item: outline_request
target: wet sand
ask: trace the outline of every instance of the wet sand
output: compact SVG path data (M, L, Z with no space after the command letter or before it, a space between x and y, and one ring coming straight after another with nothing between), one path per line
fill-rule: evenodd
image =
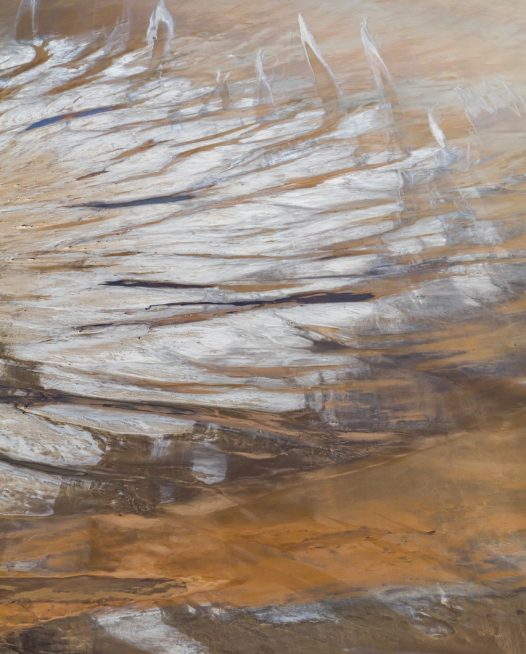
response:
M0 147L2 151L0 390L0 651L28 653L298 652L522 654L526 644L524 627L525 549L525 223L523 215L526 92L520 56L526 18L514 4L370 2L185 2L41 0L3 3L0 9Z

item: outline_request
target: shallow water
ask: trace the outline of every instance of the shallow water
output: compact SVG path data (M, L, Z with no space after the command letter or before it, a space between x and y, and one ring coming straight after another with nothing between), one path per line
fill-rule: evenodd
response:
M5 0L0 8L0 147L2 151L0 390L0 587L0 651L33 653L298 652L522 654L526 648L525 620L526 546L524 421L526 224L523 216L526 91L521 56L526 15L514 2L441 2L247 1Z

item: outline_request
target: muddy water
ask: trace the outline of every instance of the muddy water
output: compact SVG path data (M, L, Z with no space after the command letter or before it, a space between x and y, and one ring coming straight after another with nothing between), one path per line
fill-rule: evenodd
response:
M523 213L526 92L522 61L526 15L516 3L452 2L279 2L103 0L5 0L0 8L0 147L3 154L0 261L0 651L32 653L297 652L521 654L526 650L525 611L525 308L526 239Z

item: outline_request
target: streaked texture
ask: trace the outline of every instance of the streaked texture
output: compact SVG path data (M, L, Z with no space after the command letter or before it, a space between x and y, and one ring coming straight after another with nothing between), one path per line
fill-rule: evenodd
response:
M526 16L511 0L450 2L308 0L247 2L186 0L5 0L0 7L0 147L2 151L0 393L0 576L0 652L77 654L271 652L382 654L525 654L525 454L524 446L526 225L523 215L526 91L522 61Z

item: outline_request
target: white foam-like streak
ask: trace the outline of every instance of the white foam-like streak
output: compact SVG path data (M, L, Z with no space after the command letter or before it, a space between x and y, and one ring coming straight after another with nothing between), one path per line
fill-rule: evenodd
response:
M256 64L255 66L256 70L257 92L257 100L258 104L263 103L265 97L272 104L274 104L273 92L264 69L263 52L260 48L256 56Z
M129 40L130 34L130 24L129 20L122 20L117 23L109 36L105 47L103 51L105 55L117 52L121 52L125 50Z
M191 434L195 425L195 421L168 416L158 415L146 412L83 406L72 404L49 404L41 407L26 409L28 413L56 421L61 421L87 429L94 429L117 435L134 435L145 436L154 440L167 435L176 436Z
M29 10L31 14L31 27L32 37L34 40L37 36L37 13L39 0L21 0L18 10L16 18L16 26L18 26L25 12Z
M184 634L174 627L164 623L162 611L158 607L144 611L125 609L103 614L97 616L97 623L110 635L117 640L138 648L142 651L152 654L204 654L209 651L204 645Z
M308 27L302 15L298 13L298 19L300 35L306 58L312 74L323 100L337 100L341 105L341 91L334 74L331 68L323 56L315 39ZM316 61L322 68L327 78L324 85L325 89L322 88L321 81L316 73L309 49L314 56ZM326 96L331 94L333 97Z
M391 104L387 98L386 83L394 88L394 81L389 70L380 54L377 46L367 27L367 19L363 18L361 24L361 35L362 45L370 68L374 78L378 93L383 103L387 105Z
M69 425L54 424L37 416L28 415L18 409L5 405L0 407L0 454L14 460L41 463L54 466L91 466L98 463L102 455L101 449L88 431Z
M228 466L228 459L226 455L218 450L212 445L206 443L200 446L197 446L193 452L192 461L192 470L196 478L208 485L213 485L221 482L226 478Z
M165 0L160 0L151 15L147 32L146 39L149 48L153 51L158 35L159 28L162 22L164 24L168 33L165 45L164 52L165 56L169 52L171 42L175 34L175 21L165 5Z
M437 143L441 148L446 148L446 140L445 135L443 131L437 122L431 110L428 110L428 121L431 132Z
M60 491L62 483L61 477L44 473L37 470L23 469L0 461L0 515L10 515L43 516L52 514L55 501Z
M258 621L268 624L277 625L288 625L308 623L331 622L338 622L337 617L330 607L319 604L311 603L313 604L295 605L271 606L251 611Z

